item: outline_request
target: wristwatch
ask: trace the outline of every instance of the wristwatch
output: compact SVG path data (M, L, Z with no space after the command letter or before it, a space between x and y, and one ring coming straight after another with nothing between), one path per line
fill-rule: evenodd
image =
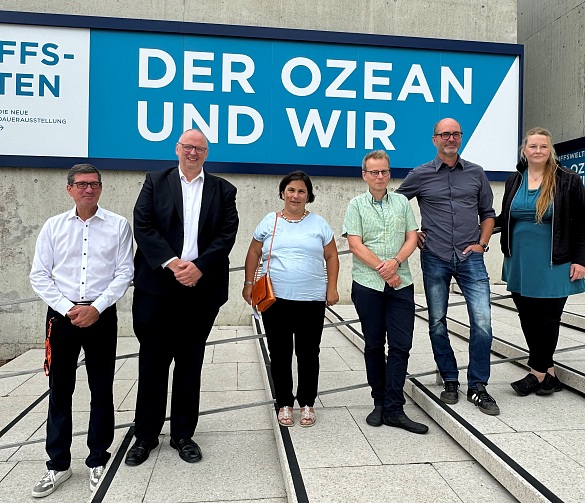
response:
M481 246L483 249L485 254L486 253L489 251L489 245L483 243L479 241L476 243Z

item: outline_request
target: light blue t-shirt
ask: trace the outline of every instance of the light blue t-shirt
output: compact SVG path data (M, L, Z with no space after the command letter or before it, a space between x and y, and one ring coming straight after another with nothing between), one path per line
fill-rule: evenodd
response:
M326 279L324 265L324 248L333 238L333 230L324 218L314 213L309 213L303 220L297 223L290 223L281 218L278 219L272 250L270 266L270 274L275 296L279 298L290 300L315 301L325 301L326 295ZM259 223L254 232L253 239L263 243L262 250L263 271L266 271L267 261L276 213L272 211Z

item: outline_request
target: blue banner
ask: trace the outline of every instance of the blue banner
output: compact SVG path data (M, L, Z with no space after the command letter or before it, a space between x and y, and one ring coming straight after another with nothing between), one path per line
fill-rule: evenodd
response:
M175 145L184 129L195 127L206 133L210 146L208 161L215 171L249 173L273 173L299 166L314 174L343 176L359 166L364 155L375 148L387 150L393 169L407 170L437 155L431 140L434 123L448 116L460 121L464 135L460 155L483 166L486 171L503 174L515 168L519 136L522 47L501 44L342 34L285 30L255 28L233 27L237 34L230 36L230 27L191 24L165 23L142 21L146 31L136 29L137 20L117 20L117 30L107 29L94 18L96 26L90 28L2 25L4 40L0 45L0 94L7 105L0 107L0 139L7 140L9 161L31 162L29 156L99 159L119 169L156 169L176 160ZM26 151L32 134L40 138L33 153ZM133 22L133 31L123 31L123 24ZM74 26L76 17L65 16Z

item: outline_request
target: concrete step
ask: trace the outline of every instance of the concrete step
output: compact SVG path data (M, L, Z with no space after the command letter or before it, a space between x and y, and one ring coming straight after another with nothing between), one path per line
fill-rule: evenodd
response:
M201 405L202 412L194 439L202 449L203 461L193 464L183 462L169 444L169 427L167 421L159 438L161 445L152 451L148 460L138 468L124 465L125 454L133 441L133 422L139 361L133 356L123 357L117 362L114 386L116 424L115 439L110 451L112 455L102 482L95 493L90 493L88 479L89 473L84 461L88 453L85 434L73 437L72 464L73 476L45 500L76 503L81 501L137 503L148 502L241 502L285 503L286 491L280 470L269 405L252 405L264 402L266 394L254 340L246 340L252 333L252 327L241 327L213 327L206 353L202 378ZM47 380L40 368L44 358L44 350L31 350L0 368L0 447L13 443L44 440L17 448L0 449L0 503L31 502L31 489L46 471L44 443L47 408ZM80 366L77 373L77 383L73 401L73 431L83 433L87 430L89 399L85 368ZM119 337L118 342L118 356L133 355L139 350L135 337ZM38 372L2 379L2 375L36 368ZM232 410L241 404L244 408Z
M298 410L295 410L296 425L291 428L280 427L273 413L273 424L289 502L368 502L378 500L402 503L435 502L468 502L475 501L506 502L517 501L513 497L412 400L408 396L405 411L411 418L429 425L429 433L421 436L385 426L377 428L367 425L364 419L373 407L369 388L365 382L365 369L362 352L336 328L325 328L321 345L321 361L319 394L315 407L318 422L311 428L298 428ZM422 364L429 364L428 348L422 337L422 323L418 321L416 359ZM265 376L268 397L272 397L268 355L263 340L258 340L259 356L265 360L267 372ZM353 306L335 306L336 311L353 311ZM261 323L256 323L256 332L262 332Z
M368 426L364 421L372 406L363 359L363 339L353 306L337 306L329 312L321 346L321 370L316 425L311 428L298 428L298 408L295 428L283 428L278 425L268 376L269 360L264 339L248 339L263 330L260 322L248 327L214 327L206 354L203 372L201 418L194 438L203 449L204 460L191 466L181 461L168 444L168 425L162 430L161 444L141 467L126 467L122 461L131 442L137 378L137 340L133 337L119 337L114 395L117 428L106 478L96 493L88 492L85 435L73 437L73 477L47 500L110 502L247 502L271 503L298 502L371 502L373 493L395 503L548 501L561 502L585 502L585 468L582 381L585 359L582 351L558 355L566 377L576 391L564 390L549 397L517 397L508 384L526 374L520 363L494 364L489 389L503 411L499 417L486 416L465 400L465 385L457 405L447 406L437 399L442 387L438 385L424 315L424 296L416 296L421 309L417 319L408 372L414 376L406 385L408 416L429 425L429 434L421 436L393 428ZM11 443L39 441L45 435L47 379L42 372L43 350L32 350L0 368L0 447ZM0 450L0 501L30 502L30 490L45 470L44 443L37 443ZM496 363L505 352L519 355L525 347L516 314L506 307L494 306L494 334L498 340ZM454 292L449 324L459 364L467 362L466 309ZM89 401L85 372L80 367L74 401L74 432L87 428ZM565 348L585 343L583 331L562 326L559 347ZM577 316L584 311L576 299L571 299L571 312ZM30 369L38 371L2 379L2 375ZM342 319L350 325L330 326Z
M585 460L580 447L585 439L585 429L581 417L585 411L582 391L584 386L585 350L556 354L558 375L570 388L546 397L535 396L518 397L508 384L526 374L523 361L498 364L503 357L526 357L527 353L516 313L494 304L493 311L494 336L492 376L488 390L496 399L502 411L499 416L492 417L480 414L465 399L466 386L462 386L459 403L453 406L444 405L438 398L443 386L437 384L437 377L427 371L425 375L408 381L405 390L412 400L418 405L516 498L523 502L558 501L585 502ZM469 333L466 309L461 296L456 293L451 296L448 324L454 349L460 364L466 364ZM585 342L581 328L562 327L559 348L575 347ZM363 348L360 325L355 323L348 327L338 326L339 330L359 348ZM424 296L417 296L419 318L426 322L425 301ZM409 372L417 375L416 333ZM577 317L583 311L583 299L575 299L573 303L573 312ZM354 311L347 307L341 318L351 320L356 318ZM338 322L340 317L329 313L328 318ZM463 370L459 380L465 382Z

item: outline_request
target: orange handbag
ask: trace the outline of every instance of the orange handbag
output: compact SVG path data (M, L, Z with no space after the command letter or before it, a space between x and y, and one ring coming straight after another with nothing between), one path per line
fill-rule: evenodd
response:
M252 305L255 306L258 312L265 312L276 300L273 290L270 278L270 261L272 246L274 239L278 217L278 214L276 216L267 262L267 273L260 275L261 268L259 260L255 275L255 279L252 289Z

